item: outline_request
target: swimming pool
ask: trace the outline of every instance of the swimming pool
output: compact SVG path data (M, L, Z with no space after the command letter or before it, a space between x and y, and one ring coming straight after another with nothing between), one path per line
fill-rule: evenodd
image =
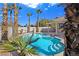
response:
M49 56L57 54L63 51L64 49L64 45L61 41L61 40L55 37L52 37L48 35L40 34L34 34L32 38L32 40L37 39L35 38L40 38L38 40L30 45L31 47L35 47L38 54L41 55L45 55ZM28 35L23 36L26 37Z

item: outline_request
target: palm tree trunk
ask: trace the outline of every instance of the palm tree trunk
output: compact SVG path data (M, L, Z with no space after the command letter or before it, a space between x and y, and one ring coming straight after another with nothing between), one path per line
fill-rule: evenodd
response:
M3 15L3 19L2 28L2 40L8 40L8 14L7 3L4 3Z
M10 26L12 26L12 13L10 13Z
M15 2L14 5L14 35L15 37L18 36L18 12L17 7Z
M30 16L28 16L28 24L27 29L27 33L30 32Z
M37 21L36 28L36 32L39 32L39 13L37 16Z

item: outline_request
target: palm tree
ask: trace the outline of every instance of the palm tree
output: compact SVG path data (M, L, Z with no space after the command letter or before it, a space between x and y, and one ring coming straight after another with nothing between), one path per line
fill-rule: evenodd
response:
M41 14L43 12L39 9L36 10L37 16L37 20L36 24L37 22L36 27L36 32L39 32L39 14Z
M15 2L14 5L14 36L16 37L18 34L18 12L17 7Z
M7 3L4 3L3 13L3 17L2 30L2 40L8 40L8 14Z
M10 11L10 24L8 25L12 26L12 11Z
M12 26L12 12L14 8L14 5L12 4L9 5L8 3L8 10L10 13L10 21L9 25Z
M79 7L78 9L79 4L74 4L70 3L72 4L67 4L65 8L66 17L67 21L64 23L65 37L65 55L68 56L73 56L71 55L75 56L73 55L79 55L78 49L79 47L79 24L78 26L79 20ZM75 24L76 25L73 24L74 22ZM77 27L74 26L77 25ZM74 52L74 53L73 54L73 52ZM78 52L78 53L77 54L77 52Z
M23 8L17 6L15 2L14 4L14 35L15 37L18 36L18 12L20 11L17 11Z
M12 31L13 36L17 36L18 34L18 10L23 9L21 7L17 6L16 7L16 3L14 4L8 4L8 11L10 11L10 26L12 26L12 27L13 33ZM14 24L13 26L12 19L12 11L14 11Z
M27 13L28 19L28 21L27 32L30 32L30 16L32 16L32 14L31 13Z

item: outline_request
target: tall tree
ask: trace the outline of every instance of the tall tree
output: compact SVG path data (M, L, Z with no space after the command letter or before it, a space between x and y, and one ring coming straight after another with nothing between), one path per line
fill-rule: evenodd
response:
M75 4L69 3L71 4L66 4L65 10L66 16L67 21L64 23L65 37L65 51L64 55L69 56L77 56L78 55L79 57L79 4Z
M4 3L3 13L3 17L2 30L2 40L8 40L8 14L7 3Z
M8 4L8 10L10 13L10 21L9 25L12 26L12 12L14 8L14 5L12 4Z
M43 19L39 21L39 26L42 27L46 27L47 25L50 21L47 19Z
M36 28L36 32L39 32L39 18L40 20L39 15L40 14L43 12L39 9L36 10L37 16L37 20L36 24L37 22Z
M22 10L22 8L16 5L16 3L12 4L10 4L8 5L8 9L10 12L10 24L12 27L13 32L13 36L15 36L15 38L18 34L18 13L21 8ZM14 11L14 26L12 23L12 11Z
M14 3L14 35L15 37L18 36L18 11L16 3Z
M12 28L12 11L10 11L10 24L9 24Z
M27 12L28 20L27 32L30 32L30 16L32 16L32 13L29 12L28 14Z

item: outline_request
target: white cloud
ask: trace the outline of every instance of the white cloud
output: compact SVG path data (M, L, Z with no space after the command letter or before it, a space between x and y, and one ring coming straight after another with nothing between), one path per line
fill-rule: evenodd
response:
M48 5L53 6L57 3L51 3Z
M49 5L48 8L50 7Z
M39 7L37 6L41 3L25 3L25 5L27 5L29 7L34 8Z
M48 10L48 8L45 8L45 10Z
M39 6L37 5L42 5L42 3L22 3L28 6L29 7L33 8L37 8ZM52 6L56 3L51 3L48 5Z

